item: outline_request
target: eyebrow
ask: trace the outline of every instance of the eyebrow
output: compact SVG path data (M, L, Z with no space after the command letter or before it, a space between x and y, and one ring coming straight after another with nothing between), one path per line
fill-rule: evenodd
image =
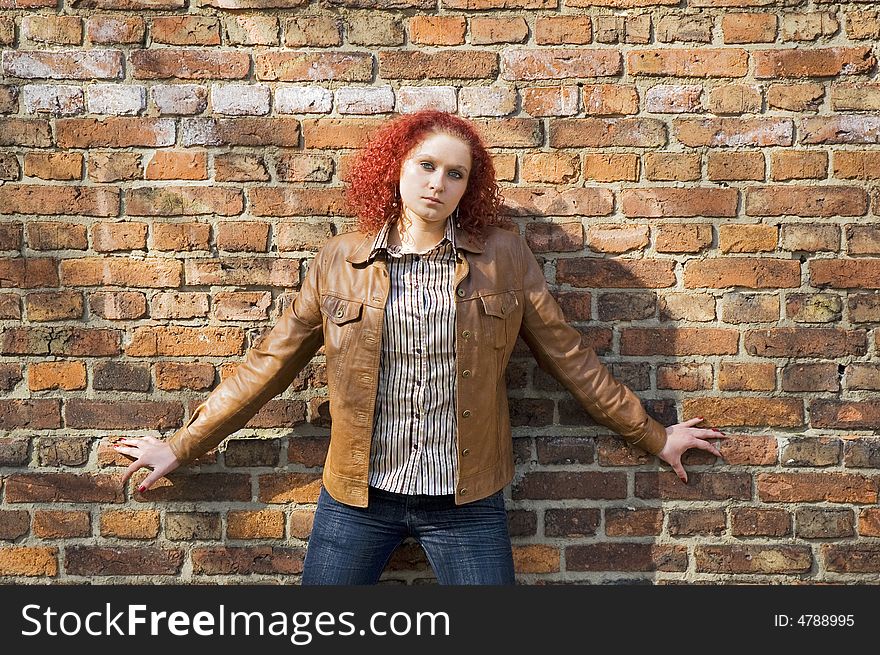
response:
M437 161L433 155L426 153L417 153L414 158L420 158L429 159L433 161ZM470 169L463 165L453 165L452 168L462 170L466 172Z

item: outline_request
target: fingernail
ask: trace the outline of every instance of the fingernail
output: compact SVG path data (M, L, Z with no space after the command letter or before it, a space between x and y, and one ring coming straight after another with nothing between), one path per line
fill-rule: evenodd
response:
M143 492L144 492L146 488L143 485L138 487L138 491L142 493Z

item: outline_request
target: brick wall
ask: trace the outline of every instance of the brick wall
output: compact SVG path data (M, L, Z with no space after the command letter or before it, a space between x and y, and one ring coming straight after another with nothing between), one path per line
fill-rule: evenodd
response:
M350 224L340 189L353 152L386 116L431 105L474 118L493 150L508 206L507 222L527 237L573 325L665 425L699 415L729 434L722 463L697 450L685 457L690 484L595 424L519 344L508 371L518 470L507 501L519 580L527 584L563 582L878 582L880 578L880 442L880 368L879 85L876 81L880 10L875 4L752 0L90 0L0 0L0 562L1 582L297 582L328 442L326 378L321 356L222 449L142 495L117 483L126 461L108 446L119 435L171 434L271 325L293 295L309 258L324 241ZM384 579L414 582L434 579L418 545L407 542L394 556Z

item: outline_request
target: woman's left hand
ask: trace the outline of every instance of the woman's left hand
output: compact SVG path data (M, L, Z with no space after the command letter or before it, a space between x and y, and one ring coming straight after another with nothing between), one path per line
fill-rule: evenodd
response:
M710 452L717 457L722 457L721 453L716 446L711 443L706 439L724 439L728 437L716 429L692 427L702 421L704 417L696 417L686 421L666 427L667 441L663 448L657 455L660 459L669 464L683 482L687 484L687 474L681 463L681 458L684 452L692 448L699 448Z

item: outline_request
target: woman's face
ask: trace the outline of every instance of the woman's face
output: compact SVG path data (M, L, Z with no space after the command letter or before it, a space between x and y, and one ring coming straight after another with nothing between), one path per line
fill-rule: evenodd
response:
M404 217L410 223L428 227L432 224L443 223L452 214L466 190L472 163L470 148L461 138L444 133L431 133L409 152L401 165L400 188Z

